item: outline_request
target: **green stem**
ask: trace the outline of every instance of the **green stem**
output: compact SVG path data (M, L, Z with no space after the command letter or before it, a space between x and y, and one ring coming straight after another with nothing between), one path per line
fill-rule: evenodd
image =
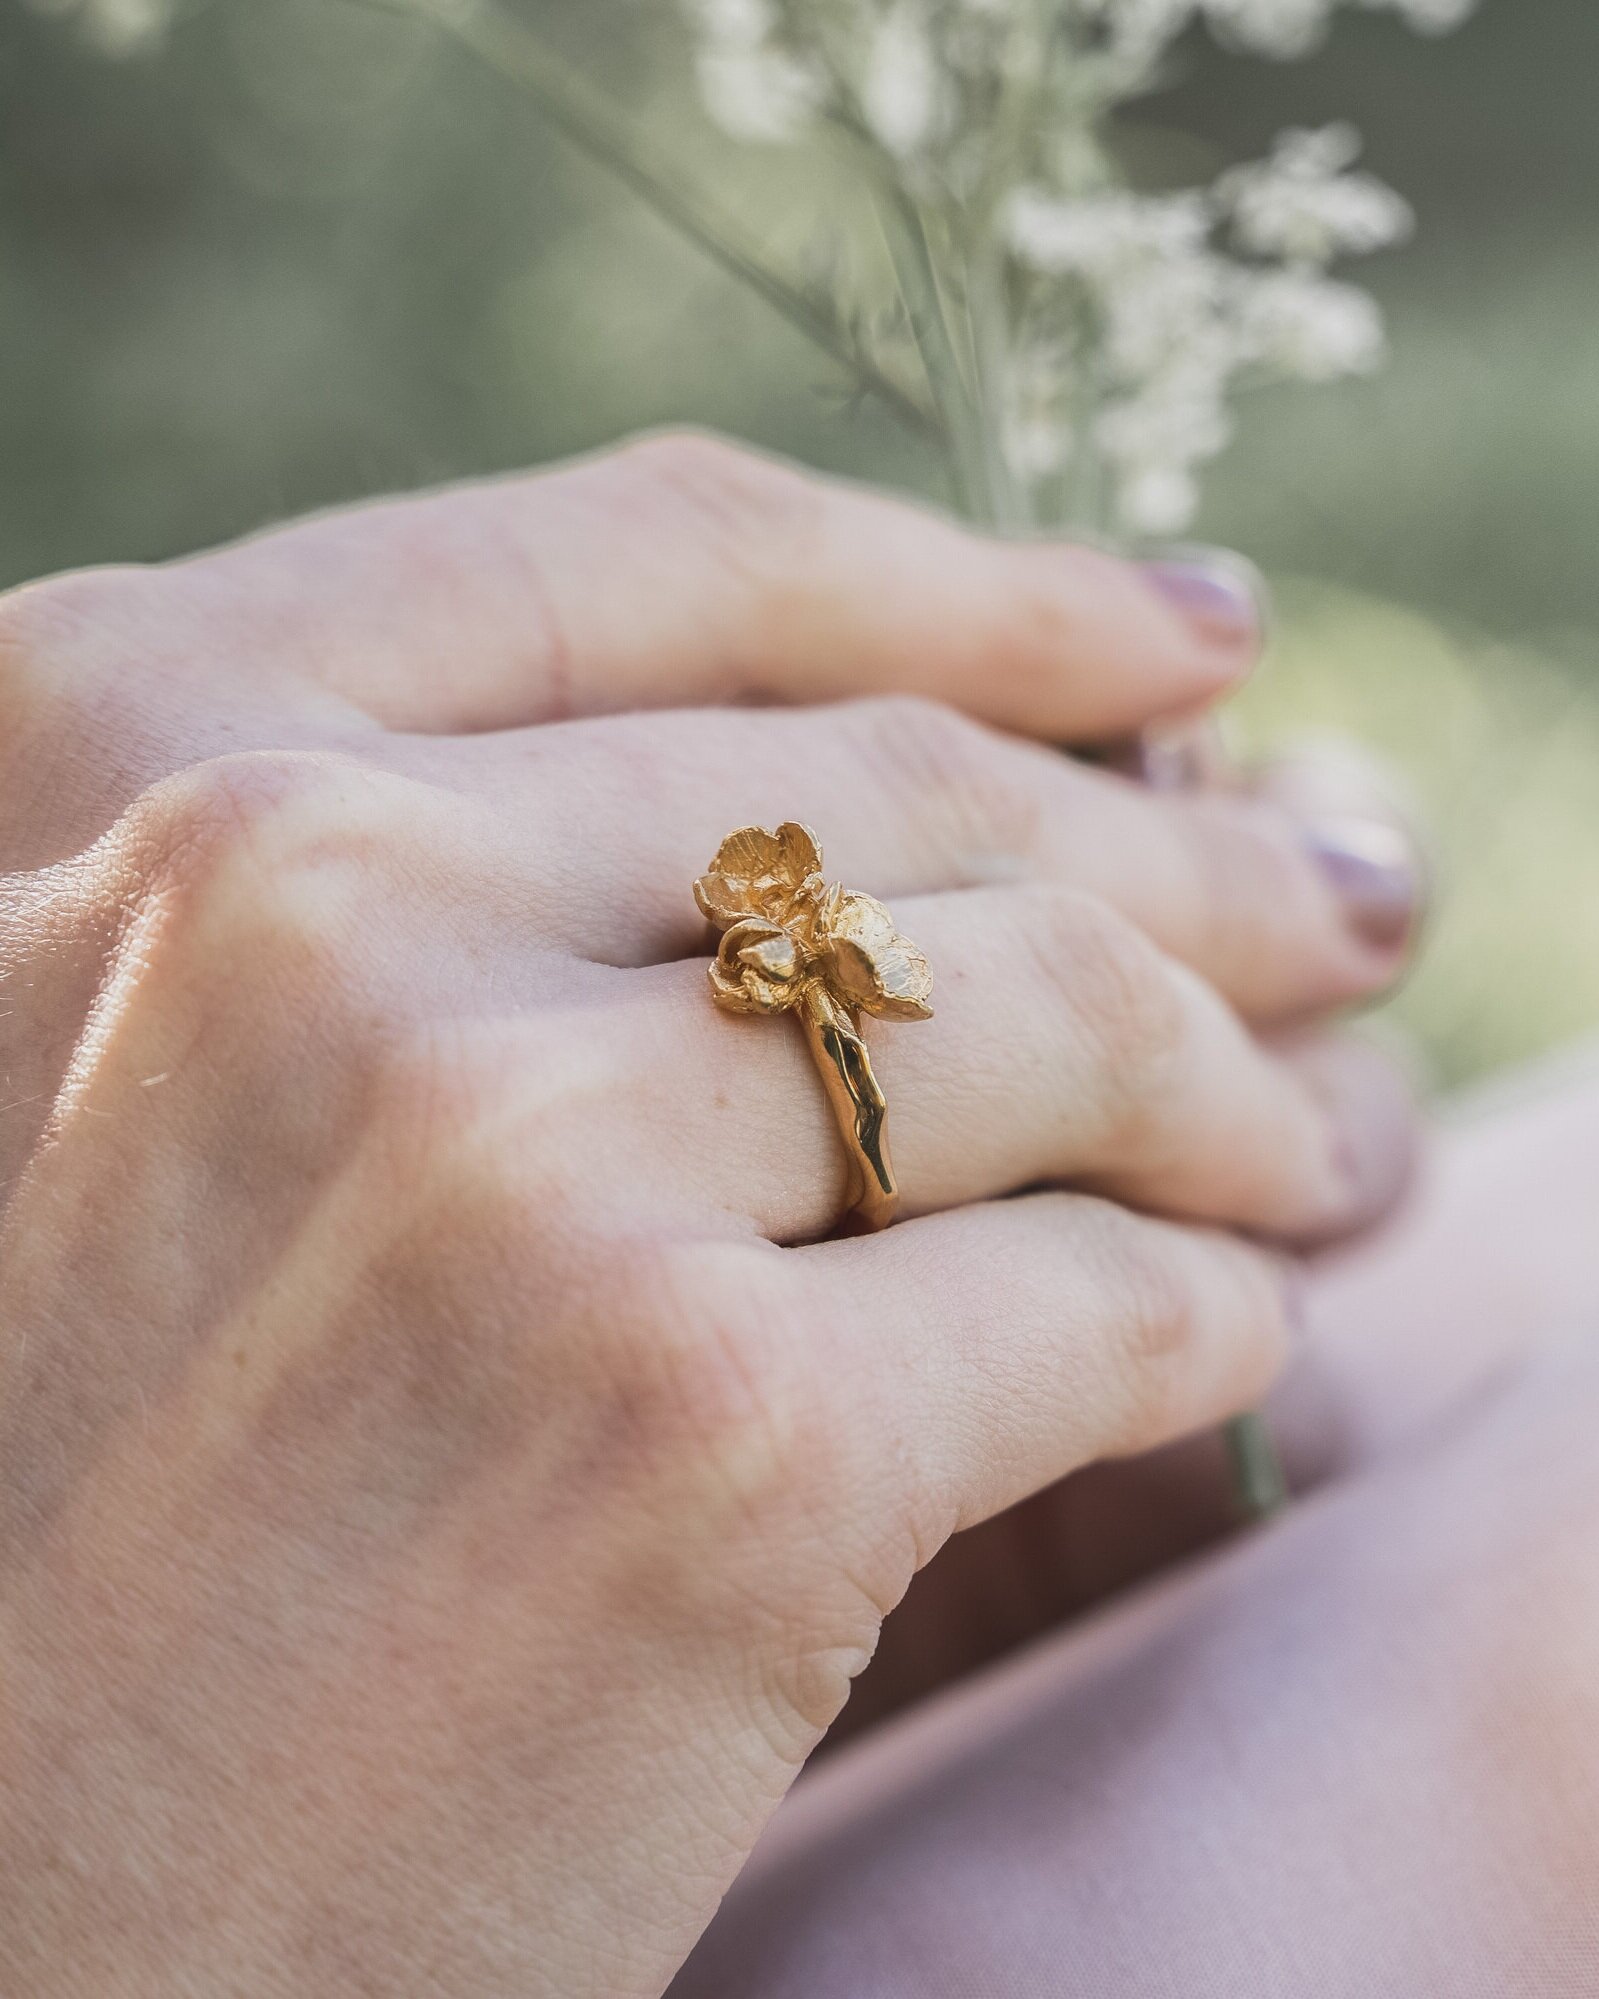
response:
M987 217L977 245L966 257L966 290L972 333L979 431L983 441L992 524L1005 533L1024 533L1036 525L1036 516L1025 479L1015 476L1006 457L1004 430L1007 382L1012 363L1013 330L1006 307L1004 262L994 235L994 219Z
M984 452L992 523L1004 533L1027 533L1040 525L1035 493L1028 479L1015 471L1007 455L1005 433L1018 335L1017 307L1008 290L1001 217L1007 191L1030 173L1029 139L1038 120L1056 17L1054 0L1035 0L1029 17L1018 13L1012 24L1010 54L995 114L990 172L972 199L956 235L955 250L960 259L973 360L974 397Z
M952 471L962 512L973 521L994 522L994 497L990 488L982 413L969 385L951 326L923 211L903 190L891 185L884 190L892 223L886 229L897 279L932 392L943 419Z
M1265 1418L1255 1411L1233 1419L1226 1427L1225 1434L1231 1462L1236 1502L1246 1518L1259 1521L1271 1518L1288 1506L1290 1496L1281 1463Z
M896 381L861 348L841 322L832 297L772 269L731 219L676 183L675 163L653 146L598 92L546 47L533 32L495 6L483 3L457 8L431 0L359 0L381 12L425 19L450 34L491 68L523 89L571 144L599 164L715 264L756 293L919 435L944 442L938 420L907 387Z
M828 69L836 100L830 115L832 124L856 151L873 183L876 211L900 300L906 313L926 381L941 418L948 465L958 508L970 520L993 523L994 511L987 476L987 459L981 411L975 388L975 355L965 362L953 329L946 289L929 236L926 213L876 145L846 69L828 53Z

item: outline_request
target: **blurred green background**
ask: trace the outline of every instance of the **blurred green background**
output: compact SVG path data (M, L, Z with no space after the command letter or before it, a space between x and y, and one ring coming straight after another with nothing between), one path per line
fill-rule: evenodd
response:
M660 421L707 423L823 465L937 493L939 470L882 415L848 405L825 361L548 133L525 98L434 31L352 0L216 0L187 9L162 42L113 60L84 25L136 21L147 0L0 1L0 584L86 561L163 557L334 500L558 457ZM1359 272L1389 308L1395 360L1369 384L1259 396L1210 482L1201 534L1248 550L1277 583L1282 611L1272 657L1243 704L1252 739L1333 728L1372 736L1403 767L1437 830L1442 895L1430 958L1396 1008L1421 1033L1441 1081L1464 1079L1599 1024L1599 570L1590 548L1599 501L1598 9L1591 0L1490 0L1461 34L1438 42L1410 36L1385 16L1353 13L1317 59L1283 67L1191 48L1173 88L1144 107L1130 141L1145 164L1184 179L1261 148L1282 125L1350 117L1367 133L1369 163L1420 209L1418 241ZM789 156L736 154L695 118L669 0L509 0L788 257L807 254L816 190Z

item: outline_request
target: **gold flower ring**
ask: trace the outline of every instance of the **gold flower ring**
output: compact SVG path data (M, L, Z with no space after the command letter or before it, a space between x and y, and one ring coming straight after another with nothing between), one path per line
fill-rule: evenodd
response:
M790 821L773 832L748 827L729 835L694 888L697 905L722 936L708 975L715 1004L739 1014L798 1014L851 1162L848 1220L857 1230L880 1230L892 1220L899 1201L886 1136L886 1104L859 1030L860 1014L901 1021L929 1018L932 976L923 954L898 934L888 910L874 898L825 883L818 839L807 827Z

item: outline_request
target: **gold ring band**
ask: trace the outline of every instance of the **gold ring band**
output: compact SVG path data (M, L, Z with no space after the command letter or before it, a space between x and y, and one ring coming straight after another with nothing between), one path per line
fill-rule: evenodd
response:
M898 934L887 909L872 897L825 883L820 846L808 827L789 821L773 832L745 827L724 839L707 872L693 885L697 905L722 937L708 974L713 998L724 1010L744 1014L797 1013L846 1148L851 1174L846 1224L858 1230L879 1230L892 1222L900 1200L887 1144L887 1107L859 1029L862 1012L893 1021L929 1018L932 978L923 955Z

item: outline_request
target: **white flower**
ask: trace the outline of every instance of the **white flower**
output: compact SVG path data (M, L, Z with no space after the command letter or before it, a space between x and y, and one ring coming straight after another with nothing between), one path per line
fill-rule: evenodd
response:
M1059 340L1045 338L1022 342L1004 383L1001 445L1007 464L1023 484L1030 487L1061 472L1070 460L1074 444L1073 429L1064 412L1064 402L1074 377L1071 353Z
M1226 267L1221 260L1204 253L1152 259L1115 275L1100 291L1105 359L1115 380L1134 381L1157 374L1179 356L1215 346L1225 291Z
M1366 6L1389 5L1412 28L1422 33L1441 34L1454 31L1475 9L1478 0L1360 0Z
M1007 237L1017 254L1036 269L1057 275L1078 274L1102 277L1108 273L1148 259L1189 255L1204 243L1210 224L1205 198L1193 192L1166 197L1144 197L1120 188L1074 199L1059 198L1037 188L1021 188L1011 197L1006 216Z
M825 96L817 77L800 62L771 47L743 48L729 44L708 46L699 56L697 70L702 98L712 119L732 137L756 143L782 143L800 136L813 119Z
M1231 439L1231 424L1220 393L1226 384L1207 369L1182 367L1148 385L1137 394L1106 408L1095 427L1095 440L1111 462L1135 468L1167 463L1196 464L1217 455Z
M776 37L782 21L772 0L689 0L692 21L699 31L697 71L702 99L713 120L732 136L754 143L781 143L797 137L811 121L824 99L825 89L817 68L786 49Z
M1233 433L1224 398L1234 356L1219 340L1180 358L1170 369L1104 409L1094 429L1094 442L1111 472L1117 524L1128 533L1167 537L1188 527L1199 500L1195 469L1224 450Z
M789 139L832 111L841 113L924 232L937 273L902 266L903 308L858 320L869 356L876 341L896 368L930 325L943 355L921 351L922 372L969 488L993 502L996 517L1046 521L1065 503L1107 504L1115 526L1139 536L1181 533L1198 505L1198 472L1230 442L1229 394L1243 381L1331 381L1375 369L1385 353L1380 313L1368 294L1326 276L1337 258L1383 248L1409 233L1412 212L1397 194L1357 166L1359 139L1347 125L1284 133L1265 160L1231 169L1209 189L1137 192L1118 179L1107 123L1116 109L1157 85L1176 38L1202 24L1227 45L1274 59L1303 55L1317 45L1342 7L1388 12L1420 31L1441 32L1465 19L1475 0L678 0L695 26L702 89L718 123L749 137ZM973 402L994 435L971 440Z
M1018 479L1030 486L1060 473L1070 461L1073 439L1071 428L1061 419L1039 414L1032 415L1012 414L1005 419L1002 446L1007 464Z
M862 109L869 129L892 157L905 161L922 151L940 124L945 103L944 78L923 8L913 0L897 0L876 26L871 39L861 90Z
M1376 371L1385 357L1386 345L1380 310L1373 299L1361 289L1317 275L1291 271L1278 271L1244 280L1238 305L1238 321L1242 344L1252 358L1278 376L1317 384Z
M1216 198L1231 212L1235 239L1246 252L1296 263L1324 265L1340 254L1366 254L1404 239L1414 223L1411 209L1394 191L1369 174L1347 171L1359 152L1359 137L1348 125L1333 125L1318 131L1294 130L1282 134L1267 160L1226 172L1216 184Z
M1118 527L1132 536L1166 541L1190 529L1198 510L1200 497L1199 484L1193 472L1185 467L1153 465L1136 467L1118 482L1114 498Z
M779 17L772 0L687 0L693 15L702 32L714 41L753 48L764 44L778 27Z
M1106 49L1123 61L1131 63L1153 63L1193 20L1201 0L1077 0L1077 12L1100 30Z
M1211 23L1251 52L1279 59L1300 57L1315 48L1324 36L1333 0L1203 0L1204 11Z

